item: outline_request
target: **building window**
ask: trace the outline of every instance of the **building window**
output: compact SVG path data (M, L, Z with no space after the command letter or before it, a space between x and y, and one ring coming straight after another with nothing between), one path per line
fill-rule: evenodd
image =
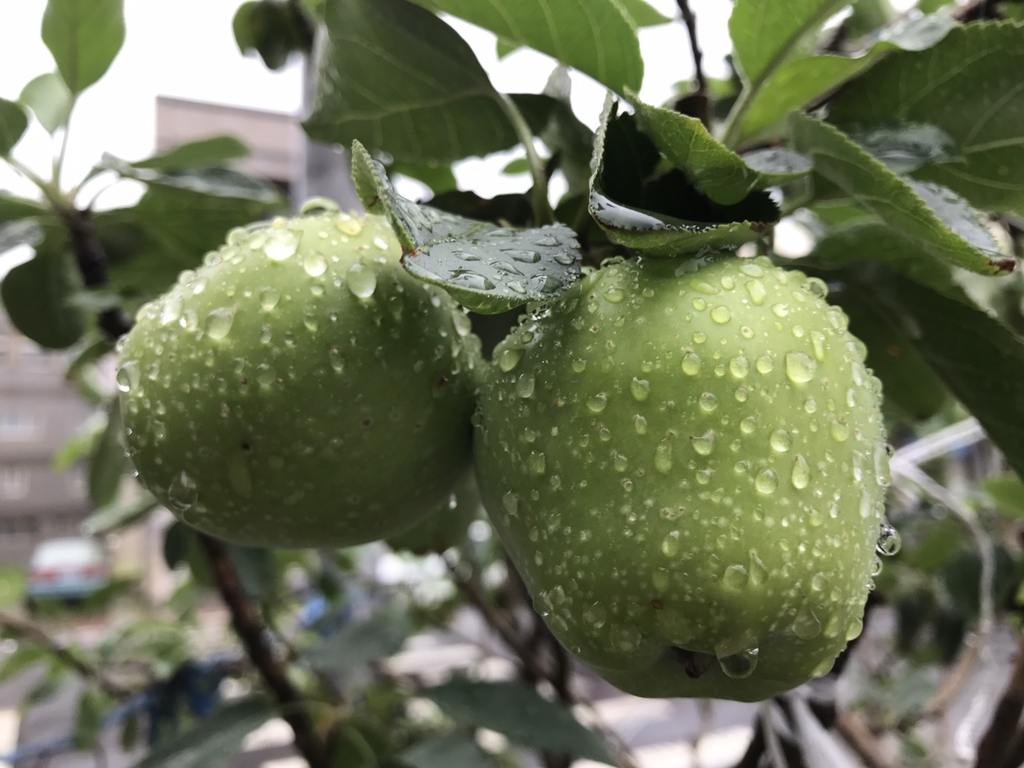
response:
M0 516L0 539L5 538L30 538L38 533L38 522L35 517L27 516Z
M28 469L23 467L4 467L0 469L0 498L9 499L20 499L28 495L30 474Z
M39 421L26 413L12 410L0 411L0 440L29 440L35 437L41 425Z

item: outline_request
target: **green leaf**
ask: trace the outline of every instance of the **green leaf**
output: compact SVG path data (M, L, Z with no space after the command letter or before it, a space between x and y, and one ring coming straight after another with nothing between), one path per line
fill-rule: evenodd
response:
M70 303L70 298L81 289L82 283L74 257L67 248L66 237L63 231L53 227L47 227L42 241L36 247L35 257L11 270L0 285L0 295L11 321L20 332L41 346L52 349L65 349L79 340L86 330L86 318L83 312ZM6 250L3 244L5 232L9 234L12 227L23 226L29 231L39 231L32 222L22 221L0 226L0 251Z
M102 508L112 504L117 497L124 474L128 470L129 462L125 455L125 448L123 436L123 422L119 405L115 399L109 407L107 425L90 460L88 480L90 499L95 507Z
M414 768L484 768L495 765L495 761L480 747L472 737L461 734L450 734L448 735L431 737L416 743L398 754L396 758L401 764Z
M83 750L92 749L99 734L106 711L112 706L111 698L95 687L87 686L80 695L74 721L72 736L76 749Z
M9 655L0 667L0 683L4 683L14 678L35 666L44 662L48 656L48 652L40 646L31 643L21 642L13 653Z
M520 157L509 161L501 171L502 174L509 175L529 174L529 161L524 157Z
M630 94L636 109L638 126L654 143L665 157L699 187L701 191L715 202L724 205L732 205L744 199L750 192L793 181L810 173L812 167L810 160L790 150L782 149L765 150L749 155L763 171L750 166L745 158L738 155L714 139L700 120L671 110L645 104Z
M153 510L159 506L159 502L152 494L145 490L141 490L135 498L124 501L116 501L111 504L98 509L81 523L80 528L83 535L90 536L116 531L130 526L143 519Z
M935 292L895 273L879 268L879 272L869 272L864 282L863 295L895 326L902 329L910 342L945 382L955 397L977 418L1010 465L1019 475L1024 474L1024 411L1024 342L1008 328L978 309Z
M523 114L534 134L541 139L557 159L557 166L566 178L569 195L585 193L589 187L590 166L594 137L593 132L574 115L570 99L570 82L567 70L560 66L550 76L542 94L512 94L511 98Z
M98 168L114 171L124 178L130 178L152 185L186 189L209 196L256 200L268 205L280 205L281 195L270 185L238 172L218 167L179 167L162 170L140 164L131 164L104 152Z
M791 111L803 107L873 66L888 53L897 50L920 51L932 46L944 37L956 24L948 14L936 14L919 18L912 18L901 21L882 31L878 40L866 50L853 57L828 54L799 56L783 61L746 104L737 144L756 137L774 136L783 132L769 130Z
M981 274L1005 274L1015 267L1014 259L998 254L996 244L978 214L948 190L897 176L836 128L809 116L797 113L791 116L790 123L794 147L813 158L816 172L839 187L856 202L874 213L886 223L917 243L934 257Z
M651 139L639 131L634 115L617 115L614 103L609 99L595 140L589 206L590 214L612 241L656 257L734 248L743 243L756 239L780 218L778 210L767 194L759 191L752 192L737 204L729 206L719 205L705 196L677 169L659 176L656 172L662 164L661 154Z
M123 45L125 34L123 0L48 0L42 23L42 39L51 52L65 83L73 94L79 93L102 77Z
M233 19L233 32L239 49L244 55L254 51L258 52L267 67L272 70L281 69L294 53L309 53L313 42L309 33L308 23L294 3L287 0L260 0L256 2L246 2L239 7Z
M602 740L594 733L579 723L568 709L561 705L544 699L534 690L518 682L480 682L458 679L436 687L427 689L420 694L433 701L451 718L462 725L493 730L503 734L512 741L532 748L549 750L604 763L614 764Z
M429 11L405 0L329 0L325 9L326 26L314 110L303 126L314 140L348 146L357 139L374 151L385 150L397 160L420 162L446 162L505 149L518 143L499 97L467 43L451 27Z
M17 220L8 222L0 222L0 254L18 246L25 245L36 246L43 237L43 233L36 221L28 220Z
M1003 514L1019 519L1024 518L1024 484L1015 473L1006 473L999 476L987 478L980 483L982 488L991 498L996 508Z
M915 176L948 187L983 209L1024 211L1024 91L1012 74L1024 70L1024 24L1007 22L958 25L940 43L920 52L896 52L842 90L830 104L829 120L847 129L862 128L906 122L933 124L957 141L966 163L944 163L920 168Z
M28 118L22 107L17 103L0 98L0 157L6 157L17 143L27 128L28 124Z
M308 650L304 656L313 667L344 677L357 668L372 662L382 660L398 652L414 628L407 612L396 607L379 611L366 621L347 625L326 639L323 643Z
M643 64L634 20L616 0L587 0L586 4L573 0L520 0L514 3L473 0L418 0L422 4L456 16L489 30L503 40L538 50L590 76L599 82L620 93L626 88L639 89L643 78Z
M47 73L38 76L25 85L19 97L20 103L31 110L43 127L52 134L60 128L66 127L74 102L74 98L59 73Z
M48 209L36 201L0 193L0 225L6 222L41 216L47 213ZM11 246L4 246L0 243L0 249Z
M955 162L962 162L964 158L955 140L936 126L911 123L902 123L894 126L879 126L861 132L855 131L849 134L855 142L895 173L907 174L929 164Z
M185 143L165 152L131 164L134 168L167 171L223 165L226 161L248 157L251 151L243 142L231 135L222 135Z
M94 413L79 425L71 437L56 451L51 460L51 469L55 472L63 472L79 461L92 454L97 448L107 425L107 419L105 413Z
M253 599L257 601L262 601L272 594L276 572L274 557L270 550L266 549L229 544L228 549L230 558L234 567L243 591Z
M616 0L617 4L621 6L637 27L641 28L655 26L670 23L673 19L666 16L654 8L644 0Z
M420 280L442 286L467 308L483 314L494 314L559 293L579 276L579 253L575 233L563 225L551 225L539 229L515 230L465 218L413 203L397 195L391 186L380 163L373 160L363 146L355 142L352 150L353 176L357 192L367 210L384 212L403 247L402 265Z
M270 719L277 715L277 707L261 696L251 696L225 705L196 725L159 744L136 768L207 768L224 764L230 756L236 752L244 737Z

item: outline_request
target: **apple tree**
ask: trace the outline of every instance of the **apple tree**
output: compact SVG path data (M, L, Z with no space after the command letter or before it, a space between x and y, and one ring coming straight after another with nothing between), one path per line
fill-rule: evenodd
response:
M79 185L63 186L61 148L50 176L21 162L16 144L34 122L62 143L77 98L108 69L125 37L121 0L49 0L41 34L58 69L31 82L17 101L0 100L0 156L39 188L38 200L0 194L0 249L29 244L35 256L8 272L0 291L12 324L37 345L70 353L68 376L103 414L62 451L62 462L89 461L93 536L144 524L160 505L177 518L164 532L164 558L184 575L172 599L90 645L63 647L36 620L4 612L0 624L17 645L0 676L41 664L46 671L29 702L49 698L71 674L85 683L67 748L90 748L115 727L145 766L219 765L249 732L274 716L289 722L297 750L312 767L517 764L531 748L552 768L581 758L634 767L637 759L611 730L586 717L582 680L600 678L633 695L763 702L740 766L1020 765L1024 758L1021 527L1024 510L1024 287L1015 269L1024 231L1024 14L1017 2L923 0L899 13L885 0L735 0L727 28L733 47L726 79L705 73L697 14L682 0L673 19L641 0L306 0L254 0L240 6L233 25L238 46L274 68L299 55L315 66L315 101L302 126L312 139L348 150L361 212L318 197L289 208L270 186L229 169L245 146L221 136L132 162L107 155ZM413 634L443 629L465 612L478 613L516 667L513 679L403 673L388 661ZM499 93L451 18L491 31L502 56L525 46L550 56L553 71L542 93ZM694 75L664 104L645 103L639 29L670 23L689 41ZM488 199L457 187L453 163L517 148L529 190ZM380 583L362 564L388 550L441 567L438 589ZM235 653L210 659L195 650L189 632L205 600L218 600L232 620ZM82 192L95 178L140 180L147 189L135 206L99 211ZM573 111L569 71L585 74L608 91L601 117L589 124ZM1002 654L1009 658L998 696L978 683ZM420 181L423 200L395 191L397 177ZM229 676L251 693L224 698L217 691ZM106 387L97 371L113 358L117 385ZM506 736L498 747L480 729Z

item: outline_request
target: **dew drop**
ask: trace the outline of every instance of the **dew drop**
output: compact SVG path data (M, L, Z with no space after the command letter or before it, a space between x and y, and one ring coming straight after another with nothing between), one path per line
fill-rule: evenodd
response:
M820 299L825 299L828 294L828 288L826 283L819 278L811 277L803 284L803 288L810 293Z
M757 418L754 416L748 416L741 420L740 425L741 432L748 435L753 433L756 429L757 423Z
M625 292L618 288L610 288L604 292L604 298L610 303L617 304L622 302L625 297Z
M600 414L606 407L608 398L606 393L600 392L588 399L587 403L587 407L590 412L594 414Z
M304 270L309 276L314 277L320 276L326 272L328 265L327 258L318 252L313 252L306 255L303 260L303 266Z
M677 530L667 534L662 541L661 546L662 553L667 557L675 557L678 553L680 549L680 532Z
M261 290L259 297L261 308L265 311L272 311L277 305L280 298L280 294L278 290L272 287L268 287Z
M383 238L379 236L373 237L372 243L376 248L382 251L386 251L389 246L387 241Z
M527 465L530 472L535 475L544 475L546 468L546 458L544 452L532 451L527 458Z
M771 495L777 489L779 481L776 473L770 469L762 469L755 478L755 487L758 493L765 495Z
M876 552L883 556L892 556L898 553L901 547L901 538L898 532L890 523L883 523L880 527L879 532L879 536L876 543Z
M812 331L810 335L811 339L814 356L818 361L824 361L826 358L826 338L824 334L819 331Z
M187 472L183 471L174 477L168 489L168 503L179 512L186 512L194 506L198 498L198 490L195 482Z
M713 452L715 439L715 431L710 429L702 435L690 438L694 450L698 455L707 456Z
M784 318L788 316L789 312L788 304L783 303L776 303L771 306L772 313L780 318Z
M212 310L206 318L204 326L207 336L212 339L217 340L223 339L229 334L233 324L235 314L233 309L225 307Z
M634 426L637 434L641 435L645 435L647 432L647 422L645 417L641 415L637 414L634 418Z
M329 353L329 359L331 368L337 373L341 374L344 370L344 360L338 347L335 346L330 348Z
M752 587L758 587L765 583L769 574L768 570L757 554L756 550L752 549L749 552L749 561L750 583Z
M813 575L811 581L811 586L813 590L819 592L824 591L828 584L828 579L824 573L818 572Z
M640 379L634 377L631 382L630 387L631 394L634 399L639 402L643 402L647 400L650 393L650 385L648 380Z
M760 306L763 304L767 296L767 291L762 281L757 279L746 282L745 287L751 300L755 305Z
M670 586L670 575L667 569L658 567L652 574L652 584L659 593L663 593L667 592Z
M700 357L690 351L684 355L682 359L681 366L682 372L689 376L695 376L701 371L701 361Z
M799 638L803 640L810 640L820 635L822 630L820 622L811 610L807 608L803 608L797 614L791 627L794 634Z
M791 482L794 488L801 490L807 487L810 481L810 468L807 461L801 454L797 454L795 458L790 477Z
M276 378L276 372L272 367L265 363L262 363L257 366L256 375L255 377L258 383L263 386L269 386L273 384Z
M722 579L724 585L728 588L737 591L744 589L747 585L749 581L749 572L745 566L738 564L732 564L725 569Z
M535 390L535 376L531 373L527 372L520 375L516 382L515 389L517 394L520 398L527 399L531 398Z
M786 353L785 360L785 366L787 378L794 383L806 383L813 379L817 370L817 364L813 358L803 352L797 351L791 351Z
M140 372L139 363L134 360L128 360L123 362L117 372L116 377L117 389L121 392L128 392L138 386L140 379Z
M346 216L340 218L336 221L335 226L342 233L349 236L356 236L360 234L362 230L362 224L359 220Z
M507 347L500 352L497 357L498 366L501 371L507 373L511 371L516 367L523 355L523 349L518 347Z
M847 626L845 638L848 642L852 641L858 637L863 630L863 619L855 616Z
M789 432L783 429L778 429L773 432L770 437L770 445L773 450L777 452L782 453L789 451L792 446L792 438Z
M710 313L710 317L715 323L723 325L728 323L731 318L731 314L728 308L723 305L718 305L713 308Z
M891 485L890 462L890 458L894 452L893 447L887 443L881 442L875 445L873 454L874 468L877 484L884 487Z
M299 242L299 236L293 231L289 229L276 229L269 232L266 237L266 241L263 245L262 250L267 257L275 261L282 261L294 255L298 248Z
M720 656L716 652L716 657L723 673L730 678L741 679L748 677L753 673L757 664L758 650L757 648Z
M300 215L304 216L319 213L338 213L339 207L336 202L325 197L315 197L306 201L300 208Z
M718 399L712 392L705 392L700 395L698 402L699 408L706 413L712 413L717 409L719 404Z
M174 295L170 295L164 301L159 318L159 326L165 326L175 322L180 318L182 310L182 304L181 299Z
M763 375L770 373L774 368L774 359L769 355L765 354L757 358L755 365L757 372Z
M591 628L596 630L602 628L605 624L607 620L607 611L601 604L596 603L585 608L582 615L583 619Z
M747 358L742 355L737 355L730 360L729 369L732 376L738 379L743 379L748 375L750 366Z
M507 491L502 498L502 506L509 515L516 516L518 512L518 497L511 491Z
M841 417L836 419L832 419L830 423L830 434L833 440L837 442L845 442L849 436L849 427Z
M672 446L670 442L666 440L659 443L655 450L654 463L655 469L663 474L666 474L671 471L673 465Z
M377 282L376 274L373 269L359 262L355 262L350 267L347 273L347 285L350 292L359 299L367 299L372 296L376 288Z

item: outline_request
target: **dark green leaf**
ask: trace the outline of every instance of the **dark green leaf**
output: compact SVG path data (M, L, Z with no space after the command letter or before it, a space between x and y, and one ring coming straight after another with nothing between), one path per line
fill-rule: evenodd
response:
M643 65L634 21L615 0L587 0L586 4L571 0L520 0L514 3L493 3L474 0L418 0L421 4L452 14L491 31L504 40L533 48L589 75L599 82L620 93L626 88L639 89L643 76Z
M387 169L393 174L400 174L417 180L425 184L436 194L457 189L457 182L450 165L446 164L438 164L395 162Z
M1024 518L1024 484L1015 473L1007 473L1000 476L985 479L981 484L982 489L990 496L996 508L1002 513L1015 518Z
M131 178L152 185L186 189L209 196L256 200L268 205L280 204L280 194L270 185L232 170L214 167L202 168L173 168L163 171L137 164L133 165L108 154L104 154L98 167L114 171L125 178Z
M221 135L182 144L168 151L131 164L134 168L143 168L167 171L223 165L226 161L247 157L250 153L249 148L235 136Z
M51 134L67 125L74 99L63 79L59 73L46 73L31 80L22 90L19 101L32 111L42 126Z
M35 257L11 270L4 279L0 289L4 305L13 324L22 334L44 347L54 349L65 349L79 340L86 329L86 318L83 312L69 303L70 298L81 289L82 283L74 257L67 249L66 234L57 228L47 227L44 238L36 247ZM0 242L14 226L26 226L27 232L38 231L31 222L21 221L0 227ZM1 242L0 251L6 250Z
M579 252L574 233L562 224L527 230L514 230L464 218L409 202L395 193L379 163L359 144L355 143L352 150L353 175L358 193L367 211L381 211L387 216L403 247L402 265L419 279L442 286L469 309L486 314L502 312L530 301L555 295L579 277Z
M908 339L945 382L956 398L974 415L1017 473L1024 474L1024 425L1019 414L1024 414L1024 342L1010 330L983 312L933 291L895 273L879 271L867 281L864 294L891 323L904 330Z
M523 114L533 131L557 157L558 169L562 171L568 184L568 193L572 195L586 192L589 184L591 157L594 137L593 132L576 117L571 107L568 75L562 67L553 73L546 86L544 94L513 94L511 98Z
M938 14L903 20L882 31L878 40L868 49L855 56L825 55L798 55L783 61L771 76L749 102L743 119L738 143L756 137L782 133L769 130L791 111L806 105L874 65L890 52L896 50L920 51L933 45L944 37L956 24L948 14Z
M26 130L28 125L28 117L20 105L14 102L0 98L0 157L7 156Z
M303 12L288 0L260 0L256 2L246 2L239 7L233 19L233 32L239 49L244 55L256 50L270 70L277 70L284 66L293 54L308 53L312 46L311 30Z
M1024 91L1013 74L1024 69L1024 25L1006 22L959 25L937 44L921 52L897 52L845 88L830 105L829 120L850 130L904 122L932 124L956 140L966 162L939 164L922 168L914 175L950 188L985 210L1024 210Z
M54 454L51 460L51 469L56 472L63 472L79 461L93 454L97 448L107 426L107 418L105 413L95 413L80 424L72 435Z
M394 654L399 650L413 630L409 615L400 608L381 610L366 621L347 625L329 637L321 644L308 650L304 656L312 666L343 677L357 668L369 663L382 660Z
M862 132L854 132L849 135L858 144L896 174L906 174L931 163L962 162L963 157L955 140L936 126L924 124L902 123L894 126L878 126Z
M779 212L766 193L757 191L751 193L736 205L722 206L707 198L678 169L659 176L655 173L661 162L661 155L651 139L639 131L634 115L617 115L614 104L609 100L595 141L589 208L591 214L612 241L654 256L666 256L732 248L757 238L779 219Z
M125 501L118 501L97 510L82 522L80 528L84 535L91 536L116 531L132 525L145 517L160 504L155 497L146 490L142 490L135 498Z
M122 46L125 35L123 0L48 0L42 23L42 39L53 55L64 81L72 93L77 94L101 78L107 70Z
M793 142L797 149L812 157L816 172L839 187L856 202L874 213L885 222L916 242L930 254L947 262L983 274L999 274L1013 271L1014 260L999 254L995 243L978 214L948 190L899 177L862 149L838 129L809 116L797 113L790 120Z
M443 685L425 690L421 695L435 702L445 713L459 724L498 731L512 741L533 748L550 750L610 764L614 764L602 740L593 732L581 725L568 709L559 704L546 700L529 687L517 682L479 682L457 679Z
M644 0L618 0L618 4L625 10L637 27L641 28L660 25L671 22L673 20L666 16L651 6Z
M237 750L244 737L277 714L276 706L263 697L253 696L226 704L209 717L199 722L195 727L188 729L157 746L136 768L209 768L221 765Z
M256 601L264 601L273 591L275 575L275 563L271 551L266 549L233 545L228 544L228 551L243 591Z
M175 521L165 530L162 551L165 563L169 569L174 570L185 562L195 534L190 528L180 521Z
M474 220L500 223L518 227L527 227L533 221L533 209L526 194L513 194L499 195L493 198L483 198L473 192L452 190L434 196L429 202L431 207L443 211Z
M636 111L638 126L654 143L665 157L688 177L708 198L721 205L733 205L743 200L750 192L789 182L811 172L811 161L790 150L766 150L753 154L754 161L763 171L750 166L746 160L717 141L699 119L670 110L645 104L631 95Z
M112 705L110 698L101 691L91 686L87 686L82 692L79 698L73 729L73 739L75 747L80 750L88 750L92 748L96 741L106 712Z
M129 462L125 455L125 447L123 433L124 426L119 405L116 400L110 405L107 425L90 460L88 481L90 499L95 507L100 508L113 504L118 494L124 474L128 470Z
M4 683L14 678L33 667L44 662L48 656L48 652L40 646L27 642L21 642L13 653L9 655L0 667L0 683Z
M63 665L50 656L50 666L44 677L31 688L20 702L19 709L24 713L37 706L52 699L68 682L69 675Z
M0 193L0 224L10 221L39 216L46 213L47 209L36 201Z
M325 9L326 31L314 110L303 126L313 139L347 146L357 139L374 151L385 150L397 160L420 162L446 162L508 148L517 142L499 97L469 46L451 27L429 11L404 0L329 0Z
M459 734L452 734L428 738L415 744L398 754L395 759L410 768L484 768L495 765L493 758L483 751L471 736Z
M510 175L529 174L529 161L524 157L516 158L508 162L501 172L506 175Z

